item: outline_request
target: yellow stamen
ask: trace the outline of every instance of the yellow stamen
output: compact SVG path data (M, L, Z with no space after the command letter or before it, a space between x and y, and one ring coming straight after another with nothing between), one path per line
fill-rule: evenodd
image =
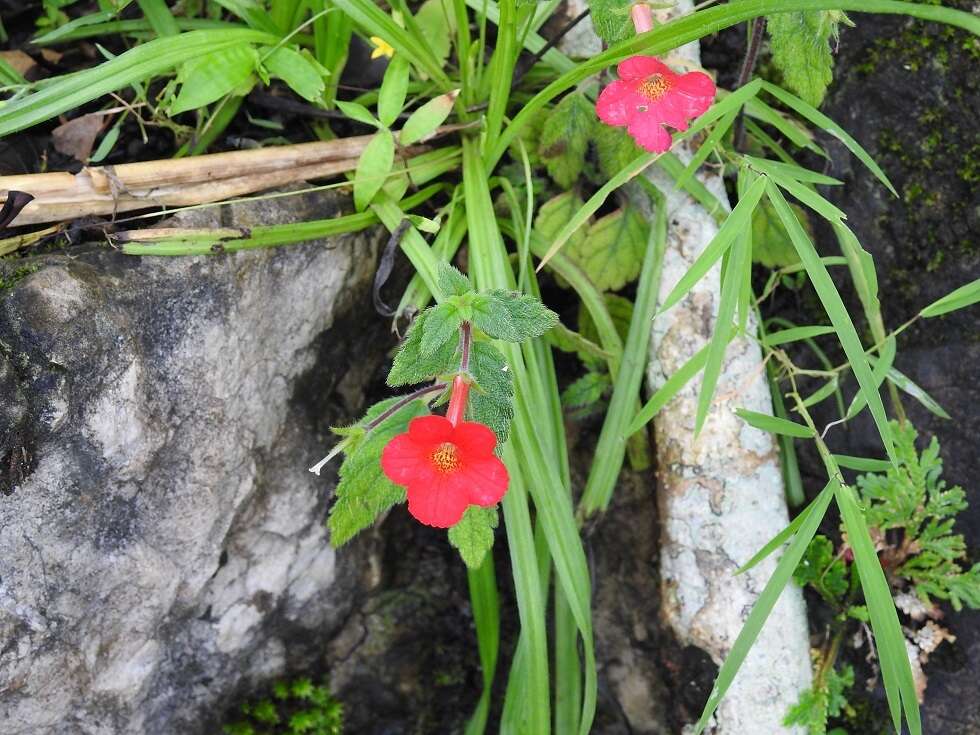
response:
M454 471L459 468L460 462L457 447L451 443L447 442L438 446L431 456L431 460L436 468L441 472L446 473Z
M661 74L655 74L644 81L637 89L639 94L652 101L656 101L665 95L669 90L671 85Z

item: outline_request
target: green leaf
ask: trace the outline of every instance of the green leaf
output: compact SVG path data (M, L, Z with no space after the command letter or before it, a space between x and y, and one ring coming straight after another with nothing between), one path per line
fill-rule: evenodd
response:
M426 0L415 14L415 20L432 54L437 61L444 64L448 58L451 47L451 37L455 30L455 16L453 3L448 0Z
M759 204L753 214L752 226L753 232L753 261L769 268L777 269L793 265L799 262L796 251L786 230L769 201L764 199ZM791 204L792 209L812 237L812 228L804 210L795 204Z
M178 74L178 78L181 88L169 111L173 115L199 108L216 101L228 94L238 91L249 82L258 62L258 57L254 49L249 44L240 44L229 48L217 50L187 62L181 68Z
M932 413L944 419L951 419L951 417L939 403L934 399L921 387L894 367L891 367L887 373L887 379L895 385L901 390L914 398Z
M503 446L506 442L514 412L514 399L513 376L502 353L489 342L474 341L470 358L470 371L476 381L475 390L471 390L469 395L468 414L471 419L485 424L495 431L498 439L498 446Z
M635 31L631 20L630 13L633 4L632 0L589 0L588 4L593 25L597 35L609 45L626 39L634 35Z
M649 227L632 206L616 211L597 220L584 237L570 241L566 248L566 255L584 270L596 287L601 290L618 290L638 277L645 251Z
M874 419L889 457L894 460L894 450L887 418L872 372L859 337L832 279L809 238L791 211L787 202L775 185L769 185L768 194L792 239L809 277L833 325L867 403Z
M971 305L980 302L980 278L955 290L921 310L920 315L927 318L936 317Z
M799 438L812 438L815 434L811 428L788 420L778 418L773 416L744 409L737 409L736 414L752 426L766 432Z
M534 297L501 290L496 290L480 295L473 303L473 323L491 337L511 342L522 342L542 335L558 323L558 316Z
M803 340L818 336L829 334L834 332L834 328L830 326L807 326L795 327L775 332L765 334L764 339L765 345L772 346Z
M406 146L422 140L436 131L441 124L445 121L451 112L458 94L458 90L437 97L429 101L414 111L406 121L399 134L399 141L401 145Z
M708 357L709 346L707 345L694 355L661 386L641 409L635 417L627 430L627 437L640 430L671 400L677 395L695 375L703 369Z
M607 373L588 372L569 385L561 394L561 402L563 406L570 408L580 408L592 406L597 403L611 386L611 382Z
M431 358L433 354L449 345L455 345L458 340L458 333L463 320L456 305L447 302L429 309L424 324L420 352L422 358Z
M339 472L339 481L336 491L336 501L331 508L328 522L331 544L336 547L345 543L360 531L374 523L378 516L405 499L405 490L387 479L381 468L380 457L384 447L395 435L406 432L410 419L427 413L428 409L423 401L413 401L397 411L368 433L361 436L348 447L348 452ZM377 404L369 410L359 424L370 422L394 405L401 398L392 398Z
M811 585L820 595L833 604L839 604L849 588L848 570L842 559L835 554L833 542L825 536L817 535L811 542L804 556L793 575L794 582L801 587Z
M354 194L355 208L359 211L366 209L385 182L392 168L395 148L393 135L388 129L381 129L372 138L363 150L356 169L354 183Z
M767 29L771 38L772 62L782 72L785 85L814 107L819 107L833 78L833 60L829 40L838 36L838 25L844 15L838 11L805 11L780 13L767 17Z
M887 472L892 466L891 462L887 460L864 458L845 455L833 454L834 459L840 467L863 472Z
M419 383L452 371L455 366L454 361L457 345L454 341L447 341L433 353L427 356L422 356L422 345L425 325L431 314L431 310L426 310L417 317L410 328L401 347L396 355L387 380L388 385L394 387Z
M595 126L592 134L597 156L599 171L604 179L609 179L625 168L632 162L645 153L627 133L627 129L601 124Z
M680 300L710 269L725 252L739 234L748 224L754 210L766 188L766 177L760 176L751 186L695 262L673 288L660 307L660 313L665 312Z
M828 117L803 100L777 86L764 81L764 89L816 126L837 138L896 196L899 196L890 181L878 165L861 145L840 126Z
M306 56L290 47L278 47L269 53L270 49L263 49L263 55L268 52L262 63L272 75L281 79L295 92L302 97L312 102L318 101L325 90L325 85L320 71L317 65Z
M741 574L756 566L774 551L782 546L799 531L808 516L823 500L824 495L829 497L832 493L828 486L787 525L783 530L778 533L757 552L751 559L736 570L735 575Z
M575 191L567 191L552 198L539 207L534 222L534 230L543 240L550 243L560 233L567 222L580 210L584 203ZM568 243L569 248L579 247L585 240L587 233L585 229L579 229L570 235Z
M753 607L718 674L714 686L700 718L694 730L695 735L700 735L733 682L740 667L759 634L768 617L797 566L822 519L832 496L825 487L787 548L762 592ZM831 481L829 488L835 483Z
M389 63L383 78L378 101L378 117L382 124L387 127L394 123L403 108L408 89L410 66L408 59L404 55L396 54Z
M912 735L921 735L921 724L913 679L904 638L899 622L889 586L880 563L866 523L851 487L838 485L835 494L857 567L880 659L882 675L895 732L901 732L902 709Z
M627 338L634 309L633 302L622 296L610 293L602 294L602 299L605 304L611 323L620 339L625 342ZM579 305L578 316L578 324L581 335L594 343L603 343L599 330L586 304L584 302Z
M360 104L338 100L335 103L345 115L349 118L373 127L381 127L381 124L367 108Z
M471 569L476 569L482 565L488 551L492 548L494 541L494 530L498 525L498 514L496 506L485 508L472 504L465 512L461 520L449 529L448 536L451 545L457 549L466 565Z
M572 92L564 97L546 117L541 132L538 153L553 180L563 189L569 189L578 181L584 168L586 151L597 121L593 104L582 93Z
M461 296L472 291L473 289L470 279L456 268L448 263L441 263L439 268L438 277L438 284L440 289L445 296Z

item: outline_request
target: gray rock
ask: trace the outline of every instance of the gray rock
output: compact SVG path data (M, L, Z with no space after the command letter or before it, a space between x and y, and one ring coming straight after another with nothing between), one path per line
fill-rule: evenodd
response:
M390 341L377 338L367 348L347 335L365 335L362 324L372 318L369 289L380 234L369 232L298 246L211 258L133 258L104 250L44 257L43 266L5 294L0 319L0 453L4 494L0 499L0 719L5 735L216 732L222 711L238 693L269 678L314 663L354 606L361 579L357 545L340 566L322 523L331 480L316 478L305 469L323 453L329 421L349 420L361 406L363 390ZM184 218L182 225L250 225L338 215L343 201L323 194L234 206ZM370 353L365 370L346 348L354 343Z

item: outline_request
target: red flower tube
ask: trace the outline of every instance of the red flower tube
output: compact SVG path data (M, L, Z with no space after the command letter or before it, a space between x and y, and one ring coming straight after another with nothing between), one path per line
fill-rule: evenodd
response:
M711 106L717 90L712 79L704 72L675 73L658 58L650 56L634 56L620 63L617 70L620 78L603 89L596 103L596 111L602 122L613 126L624 127L640 146L651 152L665 152L671 147L672 139L665 125L684 131L688 128L689 120L700 116Z

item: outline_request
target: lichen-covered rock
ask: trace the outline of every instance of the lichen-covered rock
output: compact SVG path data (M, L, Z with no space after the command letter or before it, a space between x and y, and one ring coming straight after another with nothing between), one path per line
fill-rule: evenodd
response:
M306 472L324 450L326 421L350 420L372 371L360 371L350 339L336 332L365 334L358 321L370 312L369 286L379 237L371 231L298 246L210 258L133 258L102 249L43 257L42 267L4 294L0 317L0 442L4 494L0 496L0 717L5 735L215 732L222 711L242 688L316 660L353 605L360 581L356 549L339 568L323 523L329 483ZM336 215L342 199L308 194L300 197L226 207L221 214L186 216L181 224L242 226ZM359 348L377 354L390 344L382 338ZM332 398L307 400L316 388ZM327 408L337 405L332 416L310 410Z

